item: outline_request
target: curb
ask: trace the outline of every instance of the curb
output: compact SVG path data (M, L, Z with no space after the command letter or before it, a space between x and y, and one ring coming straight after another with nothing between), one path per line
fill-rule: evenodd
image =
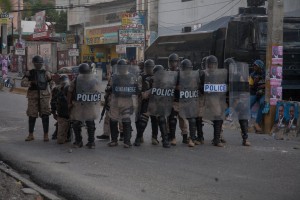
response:
M26 95L27 93L28 88L20 87L14 87L10 89L10 92L13 93L17 94Z
M52 200L60 200L62 199L58 197L42 188L37 185L31 181L23 177L16 172L8 166L3 162L1 160L0 165L0 170L5 173L14 178L20 181L26 186L36 191L47 199Z

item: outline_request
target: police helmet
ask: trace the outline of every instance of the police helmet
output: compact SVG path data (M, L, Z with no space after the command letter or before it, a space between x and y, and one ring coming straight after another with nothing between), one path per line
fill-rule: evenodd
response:
M161 65L155 65L153 69L153 73L157 73L156 72L164 70L164 67Z
M233 64L235 64L235 60L232 58L226 58L228 59L224 60L224 68L228 70L230 65Z
M170 54L168 58L169 62L172 61L179 61L179 57L178 54L174 53L173 53L171 54Z
M43 64L43 58L41 56L37 55L32 58L32 63L41 64Z
M149 59L145 61L144 66L145 68L150 67L152 67L152 69L155 65L154 61L151 59Z
M144 66L144 62L142 61L141 60L138 64L139 67L143 68Z
M79 65L79 73L82 74L88 74L92 72L91 68L87 63L83 63Z
M117 62L118 66L123 66L127 65L127 63L125 59L122 59Z
M209 64L214 63L218 64L218 60L217 59L214 55L211 55L206 58L206 63Z
M117 64L119 60L118 58L115 58L111 59L111 63L110 61L111 66L112 66Z
M182 70L191 69L193 68L192 63L189 59L185 59L181 62L181 66Z

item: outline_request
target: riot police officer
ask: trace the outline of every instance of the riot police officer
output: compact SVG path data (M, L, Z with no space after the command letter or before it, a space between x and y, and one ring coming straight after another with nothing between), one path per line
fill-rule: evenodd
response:
M137 105L136 100L136 95L138 91L137 84L137 77L133 74L128 72L129 70L129 66L125 60L122 59L118 61L117 73L112 77L111 88L112 92L111 97L111 104L109 113L110 115L111 142L108 144L111 148L118 145L118 121L122 122L123 127L124 141L124 148L128 148L132 146L130 141L131 137L131 118L133 115Z
M176 144L176 131L177 121L176 117L178 116L179 122L179 126L182 132L183 140L182 142L184 143L188 143L188 139L187 137L188 133L187 126L187 121L180 116L178 114L178 102L179 94L178 87L176 87L174 95L174 99L172 112L168 118L169 138L171 145L175 146ZM180 70L178 68L180 64L180 60L178 55L175 53L171 53L173 54L170 54L168 59L169 69L171 71L176 71Z
M224 146L221 141L221 137L222 127L224 117L224 113L226 106L227 79L227 69L218 69L218 61L216 57L211 55L206 58L206 70L204 70L204 82L203 89L205 101L205 117L213 122L214 132L213 145L220 147Z
M148 112L150 116L156 116L160 132L161 132L162 142L162 146L165 148L170 148L170 143L169 143L167 127L167 122L166 117L169 116L172 109L172 103L173 97L172 92L169 93L171 94L162 94L163 92L162 91L174 91L175 86L177 79L177 73L175 72L176 73L169 71L165 71L163 66L161 65L156 65L153 69L153 81L151 93L149 100L148 107ZM161 92L154 92L156 91L160 91Z
M196 109L199 105L199 94L200 80L199 73L196 72L198 71L193 71L193 67L191 61L187 59L184 59L181 63L181 65L179 73L179 115L188 120L189 128L189 133L190 135L188 145L189 147L193 147L200 144L196 137L196 118L199 114L197 109Z
M71 83L69 87L68 94L68 103L70 111L70 119L72 120L74 135L75 133L75 141L73 144L75 148L79 148L83 146L82 137L81 133L84 122L87 128L88 137L88 141L86 145L89 149L95 148L94 136L96 128L94 120L98 118L99 114L101 97L100 80L96 75L92 73L91 67L87 63L83 63L79 65L79 75Z
M224 62L224 67L228 72L228 77L229 93L228 91L229 99L229 107L233 120L238 120L240 126L242 138L242 146L251 146L250 142L248 140L248 120L250 117L250 109L249 111L250 99L249 84L248 79L249 73L249 69L247 64L242 65L242 62L239 66L235 61L235 60L231 58L227 58Z
M22 83L23 86L29 86L27 93L28 104L27 111L27 115L29 118L29 134L25 141L30 141L34 140L34 130L36 119L37 117L41 117L43 126L44 136L44 140L45 142L49 141L48 135L49 127L49 115L51 115L50 106L50 92L49 83L51 80L51 76L50 72L49 72L44 69L42 69L43 65L43 59L40 55L33 56L32 62L35 68L26 72L23 78Z
M139 114L137 124L137 135L134 144L136 146L140 146L141 142L142 142L143 134L147 125L149 119L149 115L147 112L149 101L149 97L151 90L153 82L153 69L155 65L153 60L149 59L145 61L144 66L144 73L141 74L138 78L138 84L139 90L140 92L141 102L139 110ZM157 139L158 131L158 125L157 118L154 116L150 116L151 120L152 130L152 143L153 145L157 145L159 143Z

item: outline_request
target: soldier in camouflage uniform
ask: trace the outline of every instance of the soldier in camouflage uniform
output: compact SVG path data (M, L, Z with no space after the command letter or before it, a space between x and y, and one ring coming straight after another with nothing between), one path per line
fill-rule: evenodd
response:
M131 137L131 125L132 117L137 106L137 101L136 96L138 88L137 87L137 77L133 74L129 72L129 66L126 61L122 59L118 61L117 73L112 77L110 90L112 94L111 97L111 104L109 113L110 115L110 123L111 137L111 141L107 146L113 147L118 145L117 139L118 137L118 122L122 122L123 127L124 139L124 147L128 148L132 146L130 141Z
M176 117L178 117L179 122L179 126L182 132L183 140L182 142L187 144L188 142L188 128L187 124L188 124L187 120L178 115L178 90L178 86L175 90L174 98L173 109L170 116L168 118L169 138L171 145L175 146L176 144L176 138L175 133L176 135L176 129L177 121ZM169 70L172 71L178 71L179 63L180 62L179 57L177 54L173 53L169 56L168 60L169 64Z
M51 115L50 106L50 92L49 83L51 80L51 73L42 68L43 64L43 58L37 55L33 57L32 62L35 68L26 72L23 78L22 82L22 86L29 86L27 93L28 104L27 111L27 115L29 118L29 134L25 141L30 141L34 140L34 130L36 119L37 117L41 117L43 126L44 136L44 140L45 142L49 141L48 135L49 127L49 115Z
M150 59L145 61L144 66L144 73L139 76L138 79L138 85L139 91L141 91L139 96L141 97L140 102L141 100L139 111L139 115L137 123L137 135L134 144L135 146L139 146L142 142L143 134L147 126L148 121L149 119L149 115L147 112L149 101L149 95L150 95L153 82L153 69L155 65L153 60ZM152 130L152 144L155 145L159 144L158 139L157 141L158 129L158 124L156 116L150 116L151 120Z
M190 136L188 140L188 145L189 147L193 147L200 144L196 137L196 119L199 113L197 109L196 109L199 105L199 90L200 84L199 75L198 71L193 71L193 67L191 61L187 59L184 59L181 63L178 80L179 98L179 111L178 115L183 117L183 118L187 119L189 126L189 132Z

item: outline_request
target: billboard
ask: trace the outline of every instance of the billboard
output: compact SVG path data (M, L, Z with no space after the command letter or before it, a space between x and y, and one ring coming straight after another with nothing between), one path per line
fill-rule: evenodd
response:
M145 38L145 30L143 29L120 29L119 32L119 44L144 44Z

